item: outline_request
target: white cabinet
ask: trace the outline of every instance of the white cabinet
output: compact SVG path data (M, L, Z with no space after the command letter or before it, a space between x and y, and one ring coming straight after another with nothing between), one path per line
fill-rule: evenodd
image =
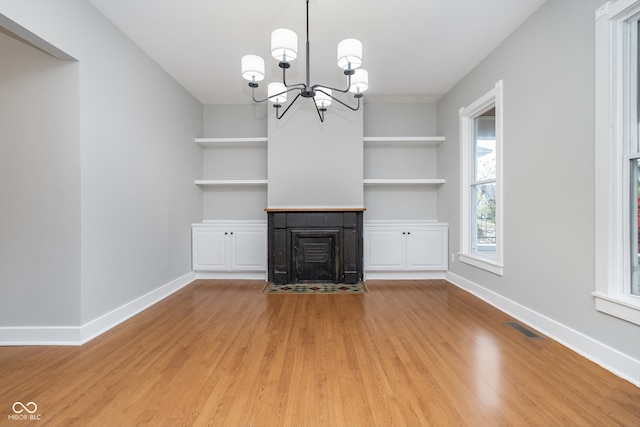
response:
M448 249L448 227L440 225L438 226L417 226L406 229L406 264L407 270L439 270L444 271L448 269L447 255Z
M221 270L225 271L229 269L229 261L228 263L229 254L228 229L208 226L200 226L192 225L192 236L193 252L192 259L194 271Z
M372 279L393 277L400 278L397 273L402 272L412 273L421 272L445 272L448 268L448 224L423 221L413 221L409 222L397 221L366 221L364 225L364 261L365 277ZM394 276L388 276L376 274L378 272L395 272ZM415 278L434 277L431 275L415 275L408 275Z
M405 270L405 253L406 239L404 234L404 228L391 226L369 227L365 226L364 231L364 255L365 259L364 264L365 271L383 270L384 271L400 271Z
M202 224L192 224L192 259L194 271L223 272L256 272L260 278L265 277L267 266L267 226L266 221L207 221ZM257 275L244 275L243 278L255 278Z
M229 262L230 270L255 271L266 271L267 267L267 229L266 225L258 227L245 227L239 226L230 230L229 241Z

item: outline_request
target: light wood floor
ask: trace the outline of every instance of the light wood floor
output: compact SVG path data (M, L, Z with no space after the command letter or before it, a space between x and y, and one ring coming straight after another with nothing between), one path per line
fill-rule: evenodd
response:
M0 425L14 426L247 426L344 427L368 426L640 426L640 390L549 339L530 339L505 324L513 319L445 281L368 281L368 295L267 295L259 293L264 281L198 281L82 347L0 347ZM30 423L7 418L14 402L36 402L41 420Z

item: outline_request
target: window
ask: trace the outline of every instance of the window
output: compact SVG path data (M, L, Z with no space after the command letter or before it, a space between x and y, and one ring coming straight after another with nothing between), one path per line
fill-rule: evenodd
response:
M639 274L640 246L638 237L640 232L640 212L638 208L640 203L640 146L639 142L640 124L640 108L638 108L640 101L640 78L639 67L640 49L639 36L640 17L636 15L628 24L629 51L628 70L629 77L628 104L629 113L628 128L628 141L629 145L628 154L629 171L628 176L630 187L629 213L630 235L630 240L627 244L629 248L630 266L630 294L640 296Z
M638 104L640 100L639 87L639 38L640 0L619 0L606 3L596 11L596 154L595 158L596 232L596 289L594 293L598 310L626 320L640 325L640 238L640 143L638 138L640 125Z
M470 105L460 109L461 199L461 247L459 255L461 261L492 272L501 275L503 271L502 242L502 167L501 163L502 149L502 81L499 81L492 90Z
M632 155L630 162L630 172L629 176L630 184L629 216L630 228L629 242L624 245L629 245L629 255L630 291L631 295L640 296L639 281L640 239L639 240L640 228L640 187L639 183L640 177L640 159L637 152Z

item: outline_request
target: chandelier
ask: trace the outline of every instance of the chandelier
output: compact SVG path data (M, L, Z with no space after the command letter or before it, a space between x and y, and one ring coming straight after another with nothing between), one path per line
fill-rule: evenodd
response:
M265 76L265 67L263 58L257 55L244 55L241 60L243 78L249 81L248 86L251 87L253 101L257 103L271 101L276 111L276 118L281 119L287 112L300 96L313 99L320 121L324 123L324 114L331 103L335 101L353 111L357 111L360 107L361 99L368 86L368 74L366 70L360 68L362 61L362 44L359 40L351 38L342 40L337 46L337 66L342 69L347 81L346 89L340 89L318 84L311 85L309 66L310 62L309 25L309 0L306 0L306 78L304 83L287 84L286 77L286 71L291 66L290 62L297 58L297 34L292 30L281 28L273 31L271 37L271 54L279 62L279 66L282 70L282 82L272 82L267 85L267 97L263 99L255 99L255 89L259 87L258 82L263 80ZM351 92L356 100L356 106L353 107L333 96L334 92L346 93ZM295 97L281 114L280 111L287 98L288 92L297 92Z

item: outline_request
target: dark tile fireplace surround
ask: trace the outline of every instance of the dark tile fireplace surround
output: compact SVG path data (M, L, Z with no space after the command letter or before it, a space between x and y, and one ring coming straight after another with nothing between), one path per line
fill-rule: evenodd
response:
M343 210L322 209L318 210L307 210L267 209L268 219L268 280L276 284L313 283L356 283L363 279L363 209Z

